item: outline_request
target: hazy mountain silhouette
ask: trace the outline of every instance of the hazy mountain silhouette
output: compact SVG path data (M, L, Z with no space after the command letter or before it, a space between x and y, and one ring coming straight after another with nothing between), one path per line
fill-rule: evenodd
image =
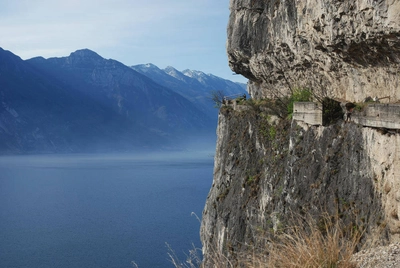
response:
M206 91L196 79L183 75L188 79L185 84L191 83L196 84L184 93L183 84L178 83L176 78L164 73L164 77L159 79L163 85L158 84L152 73L151 79L145 75L117 61L103 58L93 51L86 49L75 51L67 57L45 59L40 57L24 61L12 53L0 48L0 153L31 153L76 152L158 150L181 149L192 140L204 139L208 141L215 139L216 115L217 110L212 108L212 103L208 102L209 107L200 104L199 96L204 97ZM171 83L165 83L169 78Z
M150 63L148 64L144 64L132 66L133 69L147 76L156 82L167 87L180 94L191 101L198 108L216 121L217 119L218 110L214 108L214 106L210 98L212 91L223 91L226 95L247 94L246 89L246 85L242 83L237 83L209 74L205 74L204 72L192 70L185 70L181 72L170 66L164 69L161 69Z

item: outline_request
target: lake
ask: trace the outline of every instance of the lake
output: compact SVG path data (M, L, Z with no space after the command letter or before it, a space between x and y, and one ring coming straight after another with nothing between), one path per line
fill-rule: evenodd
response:
M140 267L174 267L168 257L167 242L181 260L185 260L185 256L194 246L201 248L199 237L200 221L193 213L200 217L212 182L213 158L210 153L184 153L166 154L126 154L92 155L52 155L6 156L0 157L0 267L86 267L133 267L132 260Z

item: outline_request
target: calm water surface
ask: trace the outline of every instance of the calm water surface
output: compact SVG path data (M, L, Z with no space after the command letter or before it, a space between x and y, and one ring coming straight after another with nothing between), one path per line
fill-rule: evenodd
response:
M176 253L183 261L193 243L200 248L199 232L200 224L197 218L191 215L192 211L200 217L212 181L213 159L210 154L195 156L189 154L165 155L70 155L14 156L0 157L0 267L133 267L130 261L135 261L141 267L173 267L168 258L167 242Z

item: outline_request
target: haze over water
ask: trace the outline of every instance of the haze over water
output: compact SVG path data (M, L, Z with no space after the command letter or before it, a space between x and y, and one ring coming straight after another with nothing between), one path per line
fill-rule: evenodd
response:
M198 155L182 154L138 155L124 154L102 155L60 155L4 156L0 158L0 267L132 267L131 261L135 261L140 267L173 267L168 259L166 243L176 252L180 259L184 260L193 243L200 248L199 233L200 222L191 213L195 213L200 217L209 190L212 182L213 158L209 152Z

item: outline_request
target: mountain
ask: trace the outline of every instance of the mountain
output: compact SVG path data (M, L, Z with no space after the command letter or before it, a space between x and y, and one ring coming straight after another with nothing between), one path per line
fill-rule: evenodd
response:
M216 123L218 110L213 107L213 104L210 98L212 91L223 91L225 96L240 95L247 94L246 89L246 85L241 83L236 83L210 74L206 74L200 71L190 70L185 70L181 72L170 66L164 69L161 69L151 63L139 65L131 66L131 68L147 76L157 83L164 85L188 99L199 109L215 120Z
M104 59L95 52L85 49L74 52L67 57L46 59L39 57L24 61L11 52L0 49L0 153L70 152L121 151L152 149L177 149L183 146L179 141L187 140L196 135L205 139L214 138L215 124L209 116L195 107L190 100L117 61Z
M202 113L193 108L191 103L186 99L167 88L158 84L128 67L114 60L106 60L90 50L79 50L64 58L55 58L44 60L41 58L35 58L28 61L46 74L57 78L66 80L82 93L86 94L93 98L97 98L101 102L110 104L119 114L125 115L132 120L136 120L144 126L154 128L161 132L165 131L185 134L185 131L197 131L209 127L208 120Z
M72 89L66 87L47 77L10 52L0 49L0 56L0 148L1 152L35 152L39 150L45 152L60 151L73 151L77 148L84 148L86 143L77 141L78 136L88 135L95 141L104 127L104 121L110 121L114 117L113 113L85 96L75 97ZM85 122L85 128L79 127ZM79 120L72 120L78 116ZM82 131L77 131L78 127Z

